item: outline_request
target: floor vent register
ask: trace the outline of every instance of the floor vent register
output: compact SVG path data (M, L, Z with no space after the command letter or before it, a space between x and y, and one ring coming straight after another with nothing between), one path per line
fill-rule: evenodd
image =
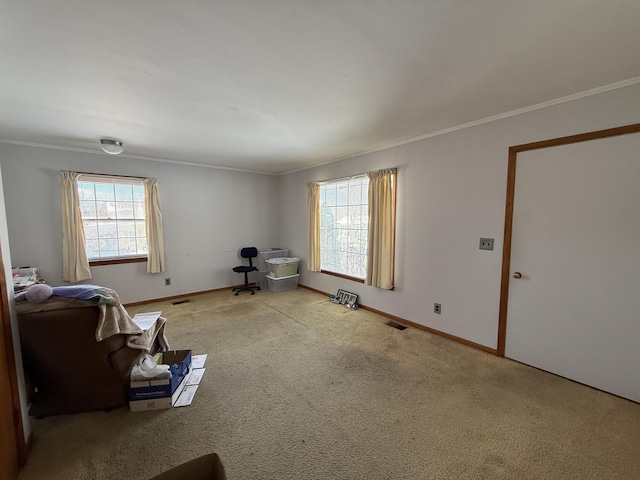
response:
M385 324L387 325L402 331L403 330L407 328L407 326L397 323L393 321L390 321Z

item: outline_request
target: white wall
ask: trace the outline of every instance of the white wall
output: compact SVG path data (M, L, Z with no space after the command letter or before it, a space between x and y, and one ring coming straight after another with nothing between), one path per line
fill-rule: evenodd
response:
M357 293L362 304L491 348L496 348L499 309L508 150L509 146L640 122L640 84L544 108L330 164L294 173L281 177L280 200L282 211L280 218L280 240L301 258L301 283L333 294L339 287ZM307 216L306 207L306 182L337 178L385 167L398 167L396 286L395 291L385 291L306 269ZM482 251L477 248L480 237L495 237L494 251ZM442 315L433 314L433 302L442 303Z
M62 285L62 246L60 170L127 175L158 178L164 229L166 272L158 274L146 274L146 263L137 263L91 267L93 278L84 282L110 287L117 291L124 303L133 302L225 287L243 282L243 278L231 271L232 267L247 262L238 256L241 246L269 246L279 244L277 177L272 176L112 156L8 144L0 144L9 240L12 245L10 266L30 265L39 267L41 275L52 285ZM164 277L171 277L172 286L164 286Z
M491 348L496 348L508 146L640 122L640 85L634 85L338 162L278 177L132 159L6 144L0 144L8 228L13 265L36 264L51 284L61 284L61 230L59 169L158 177L165 230L167 273L146 275L144 263L95 267L92 282L116 289L125 303L222 287L241 282L230 269L240 261L236 252L243 245L288 247L292 255L301 257L301 283L330 293L342 288L358 293L361 303ZM383 291L350 281L306 270L306 181L336 178L395 165L398 169L398 211L395 291ZM495 249L491 252L478 250L479 237L495 237ZM434 301L443 305L442 315L431 313ZM164 287L166 277L172 277L173 286Z

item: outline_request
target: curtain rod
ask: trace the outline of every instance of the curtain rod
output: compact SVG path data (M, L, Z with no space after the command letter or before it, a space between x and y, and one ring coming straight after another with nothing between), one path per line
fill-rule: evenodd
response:
M365 176L367 174L365 173L361 174L360 174L339 178L333 179L329 179L322 181L315 182L318 184L321 185L331 182L336 182L353 179ZM397 168L393 167L395 168L389 168L389 170L393 173L397 173Z
M142 177L126 175L114 174L93 173L76 171L75 173L77 173L81 175L98 176L116 177L129 178L139 180L145 180L146 178L147 177Z

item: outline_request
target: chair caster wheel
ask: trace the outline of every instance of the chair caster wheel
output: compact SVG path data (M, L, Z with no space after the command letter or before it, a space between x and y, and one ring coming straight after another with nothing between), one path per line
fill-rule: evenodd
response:
M236 291L235 296L238 296L239 292L237 292Z
M251 295L254 295L255 293L256 292L252 290L251 293Z

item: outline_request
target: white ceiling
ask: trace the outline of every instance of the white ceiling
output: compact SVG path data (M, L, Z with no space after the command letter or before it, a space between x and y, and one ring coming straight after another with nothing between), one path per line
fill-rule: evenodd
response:
M127 155L274 173L287 172L387 146L449 128L619 82L640 80L640 0L180 0L67 0L49 1L2 0L0 4L0 140L99 152L99 138L122 139Z

